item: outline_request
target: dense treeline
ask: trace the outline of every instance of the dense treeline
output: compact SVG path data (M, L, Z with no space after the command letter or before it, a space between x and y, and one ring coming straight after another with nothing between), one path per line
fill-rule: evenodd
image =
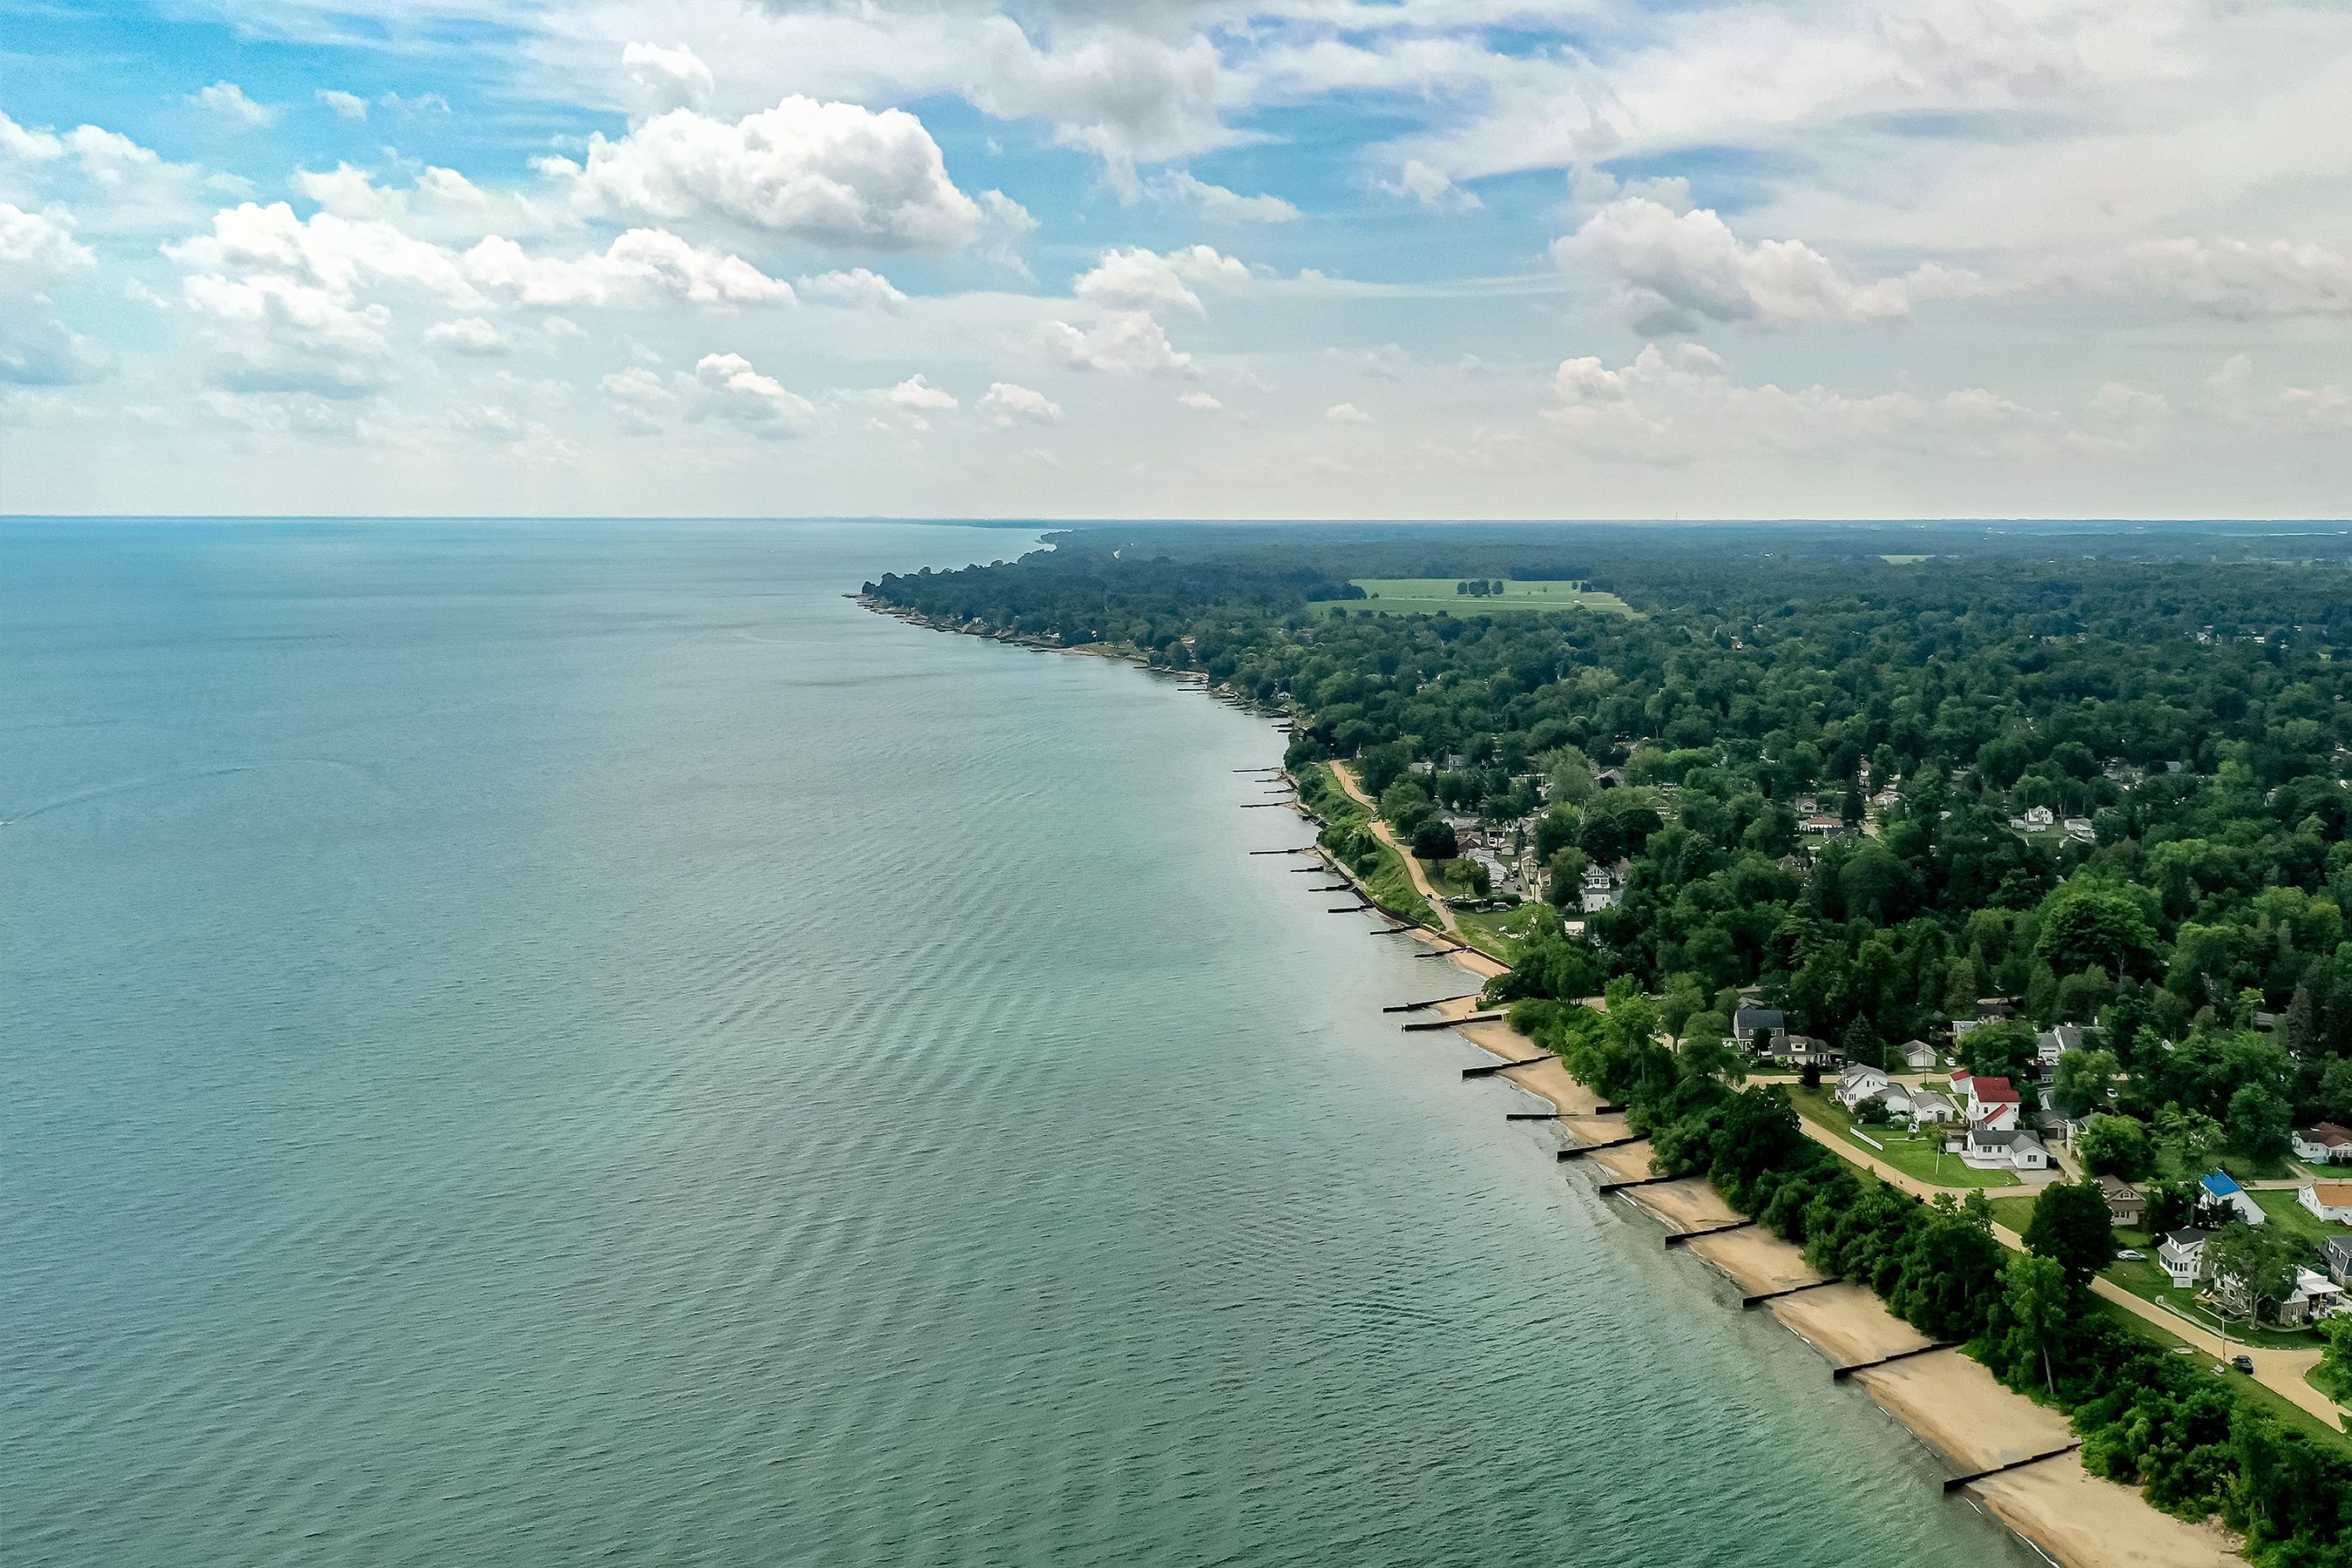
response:
M2042 529L1190 529L1125 526L1073 531L1018 563L869 584L876 596L949 622L1132 648L1295 716L1291 764L1348 757L1399 835L1429 856L1452 852L1441 810L1523 824L1565 910L1589 868L1608 868L1618 903L1579 920L1540 919L1494 994L1653 1137L1660 1171L1702 1174L1836 1276L1867 1282L1923 1332L1966 1342L2001 1375L2071 1409L2090 1466L2189 1516L2221 1511L2269 1564L2344 1564L2352 1471L2085 1304L2084 1282L2115 1250L2112 1233L2061 1196L2032 1258L2009 1259L1981 1203L1927 1205L1856 1177L1801 1131L1780 1090L1747 1089L1726 1038L1737 997L1758 993L1860 1061L2010 997L2024 1017L1973 1029L1960 1047L1978 1072L2031 1077L2037 1025L2086 1027L2057 1068L2059 1110L2090 1121L2080 1151L2095 1169L2180 1179L2228 1150L2256 1163L2278 1159L2299 1121L2352 1119L2352 794L2344 785L2352 716L2352 533ZM1581 580L1620 595L1634 614L1521 609L1465 592L1454 614L1385 616L1349 579ZM1610 984L1607 1016L1568 1004Z

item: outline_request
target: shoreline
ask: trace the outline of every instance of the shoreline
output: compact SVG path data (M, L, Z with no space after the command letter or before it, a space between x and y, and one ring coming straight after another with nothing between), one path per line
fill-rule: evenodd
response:
M2194 1525L2160 1511L2132 1489L2089 1474L2071 1449L1970 1483L1961 1489L1970 1501L2059 1568L2246 1568L2235 1538L2212 1521ZM2074 1440L2067 1417L2000 1384L1984 1366L1950 1347L1852 1374L1852 1380L1890 1417L1962 1475L2032 1458ZM1752 1224L1715 1237L1695 1237L1681 1247L1746 1295L1819 1285L1759 1306L1833 1365L1921 1349L1927 1341L1864 1286L1826 1281L1791 1244ZM1426 1016L1493 1057L1517 1064L1493 1075L1554 1108L1563 1146L1625 1136L1622 1119L1596 1115L1601 1101L1560 1061L1500 1019L1460 1023L1479 1009L1475 998L1437 1004ZM920 626L1049 652L1109 658L1168 677L1254 716L1286 721L1288 715L1213 687L1204 674L1158 667L1130 651L1100 645L1072 646L935 620L859 595L846 595L870 610ZM1747 1220L1701 1176L1616 1194L1669 1234ZM1509 966L1446 931L1385 909L1318 842L1311 851L1386 918L1410 925L1408 934L1475 979L1490 980ZM1577 1161L1609 1181L1638 1180L1652 1175L1645 1138ZM1286 804L1309 824L1322 824L1296 795L1297 780L1276 763L1294 797Z

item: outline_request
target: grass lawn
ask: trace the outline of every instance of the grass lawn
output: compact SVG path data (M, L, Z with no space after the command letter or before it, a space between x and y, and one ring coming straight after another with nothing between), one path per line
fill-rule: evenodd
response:
M1455 917L1474 944L1507 963L1516 963L1520 945L1528 936L1538 913L1538 905L1524 904L1515 909L1477 911L1455 911Z
M2222 1321L2195 1302L2195 1290L2176 1289L2149 1247L2142 1247L2150 1254L2146 1261L2117 1262L2103 1272L2103 1277L2147 1300L2174 1309L2189 1322L2234 1342L2248 1343L2259 1348L2311 1349L2320 1343L2316 1334L2309 1331L2285 1331L2251 1327L2242 1320Z
M2301 1205L2294 1190L2274 1189L2250 1193L2273 1225L2306 1241L2315 1253L2323 1248L2327 1239L2352 1235L2352 1226L2324 1222Z
M1359 579L1350 581L1371 596L1369 600L1323 601L1310 606L1317 615L1328 615L1334 608L1402 615L1446 613L1464 617L1484 614L1585 609L1632 616L1633 608L1612 593L1587 590L1580 583L1506 581L1502 594L1480 596L1455 593L1458 578L1433 579Z
M1797 1089L1791 1090L1792 1100L1808 1117L1826 1126L1841 1137L1853 1142L1859 1152L1873 1156L1922 1182L1959 1190L2015 1186L2021 1184L2015 1173L2004 1170L1978 1170L1966 1165L1958 1155L1944 1153L1940 1129L1918 1137L1895 1127L1856 1129L1853 1120L1827 1089ZM1857 1131L1884 1147L1874 1150L1856 1137Z

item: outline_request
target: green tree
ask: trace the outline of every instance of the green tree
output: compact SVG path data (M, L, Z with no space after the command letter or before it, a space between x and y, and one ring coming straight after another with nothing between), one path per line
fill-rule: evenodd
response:
M2081 1290L2095 1275L2113 1262L2116 1247L2110 1211L2099 1188L2093 1183L2060 1182L2044 1188L2036 1200L2023 1238L2030 1252L2063 1267L2070 1289Z
M2238 1220L2222 1226L2207 1243L2206 1258L2210 1268L2223 1296L2242 1303L2252 1320L2261 1321L2265 1305L2274 1310L2293 1290L2296 1270L2305 1252L2305 1244L2277 1226L2254 1226Z
M2004 1342L2005 1359L2013 1366L2039 1361L2046 1390L2055 1396L2052 1351L2065 1333L2077 1310L2074 1288L2069 1282L2065 1269L2053 1258L2029 1257L2012 1259L2001 1276L2001 1297L2008 1331Z
M2108 1106L2111 1091L2120 1074L2119 1064L2110 1052L2101 1049L2080 1049L2063 1052L2056 1066L2053 1093L2059 1109L2071 1118L2078 1118Z
M2011 1019L1982 1024L1969 1032L1960 1042L1958 1051L1973 1075L2008 1079L2013 1083L2031 1083L2038 1071L2038 1042L2034 1029L2026 1021Z
M2137 898L2123 888L2094 882L2079 877L2061 886L2042 901L2035 952L2058 973L2074 973L2096 965L2116 975L2146 973L2155 955L2156 938Z
M2237 1089L2231 1098L2225 1124L2230 1143L2251 1160L2268 1162L2284 1158L2289 1149L2293 1125L2291 1106L2278 1091L2263 1084L2247 1083Z
M2322 1361L2312 1375L2312 1381L2340 1404L2352 1398L2352 1315L2339 1313L2322 1320L2317 1327L2324 1343Z
M2095 1113L2086 1129L2075 1137L2075 1153L2086 1169L2095 1173L2113 1175L2127 1181L2140 1181L2153 1173L2155 1151L2146 1125L2133 1117Z

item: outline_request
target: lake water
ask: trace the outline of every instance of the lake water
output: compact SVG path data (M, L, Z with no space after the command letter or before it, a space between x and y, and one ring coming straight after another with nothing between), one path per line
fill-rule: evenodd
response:
M1501 1121L1515 1091L1458 1079L1475 1051L1451 1036L1402 1035L1379 1006L1462 987L1255 848L1305 841L1287 812L1242 809L1280 744L1266 726L1129 668L921 631L862 611L840 595L884 571L1016 555L1034 534L920 525L156 523L0 521L0 1545L8 1563L1380 1564L2026 1564L2026 1551L1935 1483L1940 1468L1815 1355L1551 1159L1546 1132Z

